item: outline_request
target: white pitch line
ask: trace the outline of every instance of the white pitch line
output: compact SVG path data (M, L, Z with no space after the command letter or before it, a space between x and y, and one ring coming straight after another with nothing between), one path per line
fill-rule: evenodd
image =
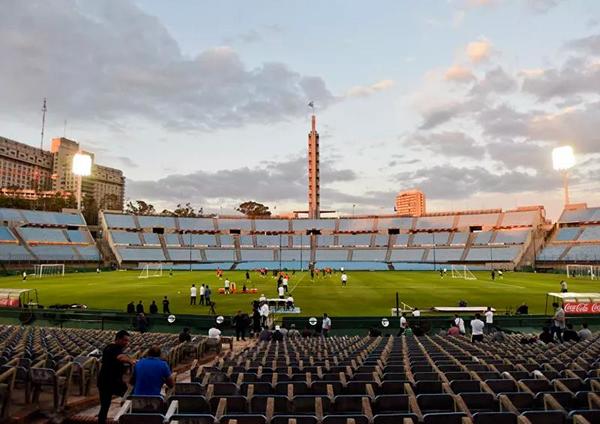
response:
M298 281L290 291L289 289L289 294L291 294L300 283L306 276L308 274L304 273L300 279Z
M507 286L512 287L520 288L521 289L525 289L526 287L516 285L506 284L508 283L491 282L493 284L498 284Z

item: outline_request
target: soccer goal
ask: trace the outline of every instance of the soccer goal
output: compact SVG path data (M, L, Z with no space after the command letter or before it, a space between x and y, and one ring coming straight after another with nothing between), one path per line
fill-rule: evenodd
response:
M138 278L142 279L154 277L161 277L163 274L163 263L140 263L139 266L142 270Z
M40 278L50 276L64 276L65 272L65 264L38 264L34 266L34 273L37 278Z
M460 266L452 265L451 270L451 274L452 278L459 278L467 280L477 280L477 279L474 274L470 271L466 265Z
M600 266L588 265L579 265L576 264L572 265L567 265L567 278L579 278L595 280L600 276Z

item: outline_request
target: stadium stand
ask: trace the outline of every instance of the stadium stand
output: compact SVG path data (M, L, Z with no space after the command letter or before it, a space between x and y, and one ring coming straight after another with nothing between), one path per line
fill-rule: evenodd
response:
M158 398L130 398L118 413L119 423L184 422L270 424L348 424L422 423L427 424L501 424L505 423L536 424L597 423L600 418L599 338L597 333L591 340L547 346L520 344L521 335L510 335L500 342L487 335L483 344L473 344L465 337L369 337L293 338L278 342L262 342L241 351L229 351L221 358L204 366L192 366L189 379L179 380L172 391Z
M562 213L555 227L554 231L550 233L543 248L537 257L537 264L542 267L548 267L563 266L570 263L583 264L596 264L600 262L600 208L589 208L584 204L569 205Z
M48 412L57 412L64 409L70 399L92 395L95 390L97 376L100 365L99 359L103 348L114 340L114 332L84 329L69 329L42 327L24 327L0 325L0 421L4 422L12 415L11 410L39 404L40 395L51 399ZM165 360L173 367L180 363L185 354L196 359L204 349L204 338L198 338L192 343L180 344L177 335L171 334L148 333L144 334L134 333L131 337L130 345L126 353L135 358L143 356L148 348L153 345L161 346Z
M0 208L0 261L7 263L32 262L99 262L100 254L81 214L77 212L48 212L12 209Z
M171 256L169 250L173 247L193 245L200 253L194 253L192 261L206 264L232 262L234 268L243 263L243 269L255 269L268 262L285 262L294 269L307 268L310 263L338 262L350 270L365 265L369 269L388 269L398 263L405 269L429 269L423 265L463 263L478 266L494 266L512 270L519 264L531 243L533 229L545 222L542 207L513 211L489 210L438 214L416 218L392 217L369 217L316 219L280 219L141 217L130 216L126 218L110 212L103 213L101 221L110 245L121 264L163 259L175 262L189 262L189 255L175 250ZM291 248L302 248L302 253L286 250ZM154 247L151 253L140 246ZM125 226L135 231L122 231ZM163 256L157 250L159 246L163 251Z

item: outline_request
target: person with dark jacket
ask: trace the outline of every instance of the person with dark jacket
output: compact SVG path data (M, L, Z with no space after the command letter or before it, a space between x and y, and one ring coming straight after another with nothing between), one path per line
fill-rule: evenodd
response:
M144 306L142 301L140 300L137 306L136 307L136 312L137 314L144 313Z
M549 343L553 343L554 342L554 338L550 331L549 327L543 327L542 333L539 336L539 340L547 344Z
M581 340L578 334L574 329L573 331L573 325L570 323L566 323L566 328L563 333L563 340L564 342L573 341L577 342Z
M186 327L185 327L179 335L179 341L180 343L191 342L191 338L190 329Z
M255 338L256 336L257 338L260 333L261 329L261 316L257 305L255 305L253 311L252 321L253 325L253 331Z
M149 324L149 322L144 313L139 313L136 318L136 326L137 330L141 333L145 333L147 331Z
M153 300L151 306L150 304L149 310L150 314L157 314L158 312L158 307L155 300Z
M282 332L280 331L280 327L276 325L275 330L272 334L272 341L282 342L284 338L284 336Z
M131 301L127 306L127 312L128 314L132 314L135 313L135 306L133 301Z
M164 296L164 298L162 302L163 306L163 314L168 314L172 313L170 311L169 305L170 303L167 297L168 296Z
M118 396L123 396L127 390L127 386L122 379L125 371L124 364L129 364L133 367L136 362L127 355L123 353L129 344L130 340L129 332L122 330L116 333L114 343L108 345L104 350L102 356L101 367L98 376L97 383L100 399L100 408L98 416L98 424L106 424L108 412L110 407L113 395Z
M235 327L236 339L238 341L240 340L240 336L243 341L245 341L245 335L246 331L247 323L241 311L239 310L238 310L236 315L232 318L232 323Z

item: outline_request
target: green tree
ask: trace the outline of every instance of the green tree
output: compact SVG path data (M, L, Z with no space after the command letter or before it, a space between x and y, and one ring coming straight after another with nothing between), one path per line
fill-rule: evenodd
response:
M253 201L247 201L240 204L236 210L240 212L249 217L259 217L270 216L271 212L269 211L269 207L260 203Z
M153 215L157 213L153 205L146 202L142 200L136 200L135 203L131 201L127 203L125 210L126 213L138 215Z
M203 212L203 208L200 208L197 213L188 201L185 205L177 204L177 206L173 213L175 216L182 217L196 217L201 216L202 212Z
M98 225L98 215L99 209L96 201L93 196L85 196L82 200L82 213L88 225Z

